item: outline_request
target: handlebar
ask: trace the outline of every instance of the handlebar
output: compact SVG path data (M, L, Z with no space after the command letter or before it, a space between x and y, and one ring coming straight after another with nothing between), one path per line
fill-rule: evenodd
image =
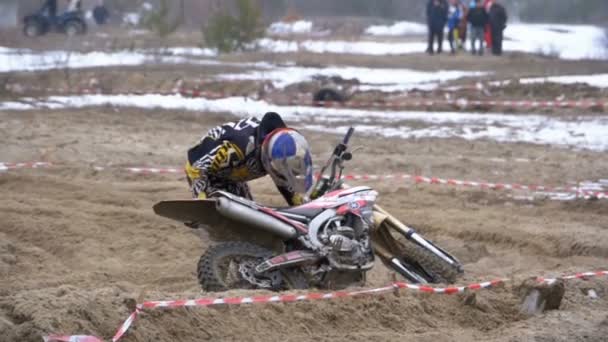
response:
M341 187L341 180L343 165L343 161L351 160L352 156L348 151L348 144L354 132L354 128L350 127L348 130L341 143L336 146L331 156L320 172L316 182L306 195L309 197L315 198L324 194L329 191L334 190ZM330 170L329 175L325 173L328 169Z
M348 145L349 141L352 136L354 132L354 128L352 127L350 127L347 132L344 138L343 143L344 145Z
M354 128L350 127L347 132L343 139L343 141L336 146L334 150L334 156L340 158L347 149L347 147L348 143L354 132Z

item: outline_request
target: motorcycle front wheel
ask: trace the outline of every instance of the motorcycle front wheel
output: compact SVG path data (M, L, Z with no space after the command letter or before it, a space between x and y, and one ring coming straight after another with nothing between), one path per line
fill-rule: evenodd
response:
M197 271L199 283L204 291L217 292L233 289L266 289L271 290L294 289L301 289L308 288L308 283L302 273L297 270L289 270L277 271L261 276L255 274L254 270L257 265L274 255L272 251L251 243L234 241L236 242L225 242L212 246L200 258Z
M399 243L405 247L401 249L402 257L412 265L416 265L417 272L425 277L429 283L434 283L453 284L463 272L459 265L453 265L448 263L440 257L427 249L420 246L412 241L406 240L400 240Z

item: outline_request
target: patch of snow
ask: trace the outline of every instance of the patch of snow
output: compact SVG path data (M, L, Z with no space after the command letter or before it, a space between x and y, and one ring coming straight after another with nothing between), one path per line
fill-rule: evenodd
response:
M27 49L14 48L4 47L0 46L0 54L15 55L25 53L31 51Z
M281 36L299 34L307 34L312 32L313 24L312 22L303 20L291 22L276 22L271 24L267 29L267 33L271 35L277 35Z
M5 102L0 102L0 111L13 110L21 111L22 110L32 110L37 108L37 106L31 103L17 102L12 101L9 101Z
M177 109L212 112L229 112L241 116L256 116L268 111L278 112L291 122L297 123L301 127L323 132L344 133L349 126L354 125L358 131L368 135L387 137L412 138L451 138L456 137L469 140L486 139L503 142L524 142L603 151L608 150L608 116L578 117L571 120L539 115L524 115L421 112L364 110L297 106L280 106L261 101L238 97L220 99L184 98L178 95L103 95L59 96L49 97L34 104L29 107L17 102L0 103L0 110L22 110L36 107L59 108L75 108L110 105L127 107ZM31 102L35 99L22 99Z
M365 31L365 34L369 35L380 36L390 36L413 35L426 34L428 30L427 25L415 22L403 21L389 26L383 25L376 25L368 27Z
M509 24L504 32L505 39L504 44L504 49L510 51L519 51L531 53L539 53L549 55L564 59L608 59L608 50L605 43L605 31L599 27L588 25L533 24Z
M580 189L578 190L589 191L604 191L606 190L604 184L594 181L582 181L578 183L573 184Z
M542 83L550 82L554 83L567 84L584 83L590 86L601 88L608 88L608 74L596 74L594 75L580 75L558 76L547 77L533 78L526 78L518 80L523 84Z
M424 82L420 83L411 83L391 84L387 85L367 84L360 85L357 89L361 91L377 91L389 93L394 92L406 92L415 89L425 91L430 91L436 89L440 86L440 82Z
M500 81L494 81L488 82L489 85L495 87L502 87L510 85L512 82L512 80L502 80ZM481 87L483 87L483 84L481 84Z
M410 90L414 88L435 88L439 83L464 77L482 76L486 74L482 72L472 72L451 70L447 71L428 72L405 69L394 69L335 66L320 68L293 66L283 67L279 65L262 70L255 70L244 73L230 74L223 74L218 76L219 79L230 80L271 80L275 87L282 88L288 85L311 80L315 76L324 76L329 77L338 76L344 79L356 79L361 83L360 90L400 91Z
M299 42L293 41L264 38L257 41L257 44L262 50L277 53L284 53L305 51L322 54L325 53L348 54L377 55L398 55L422 52L426 50L426 43L420 42L396 43L392 43L365 41L335 41L313 40L307 40Z
M217 49L204 48L192 47L169 47L171 48L162 49L161 51L172 55L185 56L210 57L214 57L218 55Z
M56 69L119 66L130 66L146 64L197 64L206 65L220 63L216 61L186 58L188 56L196 57L205 56L215 56L214 50L194 48L170 48L162 50L174 56L162 56L152 53L152 50L134 51L104 52L91 52L87 53L63 51L59 50L55 51L46 51L42 53L29 50L4 49L0 50L0 72L25 71L30 71Z
M552 55L564 59L608 59L608 49L605 43L606 38L604 30L600 27L585 25L532 24L511 24L505 29L504 51L516 51ZM398 55L423 52L427 49L426 42L384 42L362 41L335 41L307 40L298 42L265 38L258 41L258 45L264 50L279 53L306 51L316 53L360 54L365 55ZM399 32L397 25L389 27L374 28L373 32L390 34ZM422 26L415 29L422 33Z
M142 15L140 13L134 12L128 12L123 15L122 19L123 25L135 27L139 26L140 23L142 19Z
M128 35L131 36L139 36L144 35L148 33L149 33L149 31L142 29L131 29L133 30L129 30Z

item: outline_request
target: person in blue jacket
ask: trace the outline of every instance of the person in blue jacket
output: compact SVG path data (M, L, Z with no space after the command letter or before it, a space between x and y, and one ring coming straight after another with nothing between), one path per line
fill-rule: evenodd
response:
M439 55L442 51L444 28L447 22L448 10L448 6L446 0L429 0L426 11L428 28L428 46L427 51L430 55L434 55L434 42L436 38L438 42L437 52Z
M459 0L450 0L449 4L447 24L448 28L448 40L450 45L451 53L455 55L458 44L458 29L463 15L460 2Z

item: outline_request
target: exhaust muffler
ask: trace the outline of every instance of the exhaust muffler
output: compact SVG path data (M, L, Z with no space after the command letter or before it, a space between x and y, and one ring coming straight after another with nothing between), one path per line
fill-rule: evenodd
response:
M249 207L226 198L220 197L217 201L216 207L218 212L222 215L228 218L244 224L252 225L256 227L278 236L285 240L298 236L295 228L271 216L255 210Z

